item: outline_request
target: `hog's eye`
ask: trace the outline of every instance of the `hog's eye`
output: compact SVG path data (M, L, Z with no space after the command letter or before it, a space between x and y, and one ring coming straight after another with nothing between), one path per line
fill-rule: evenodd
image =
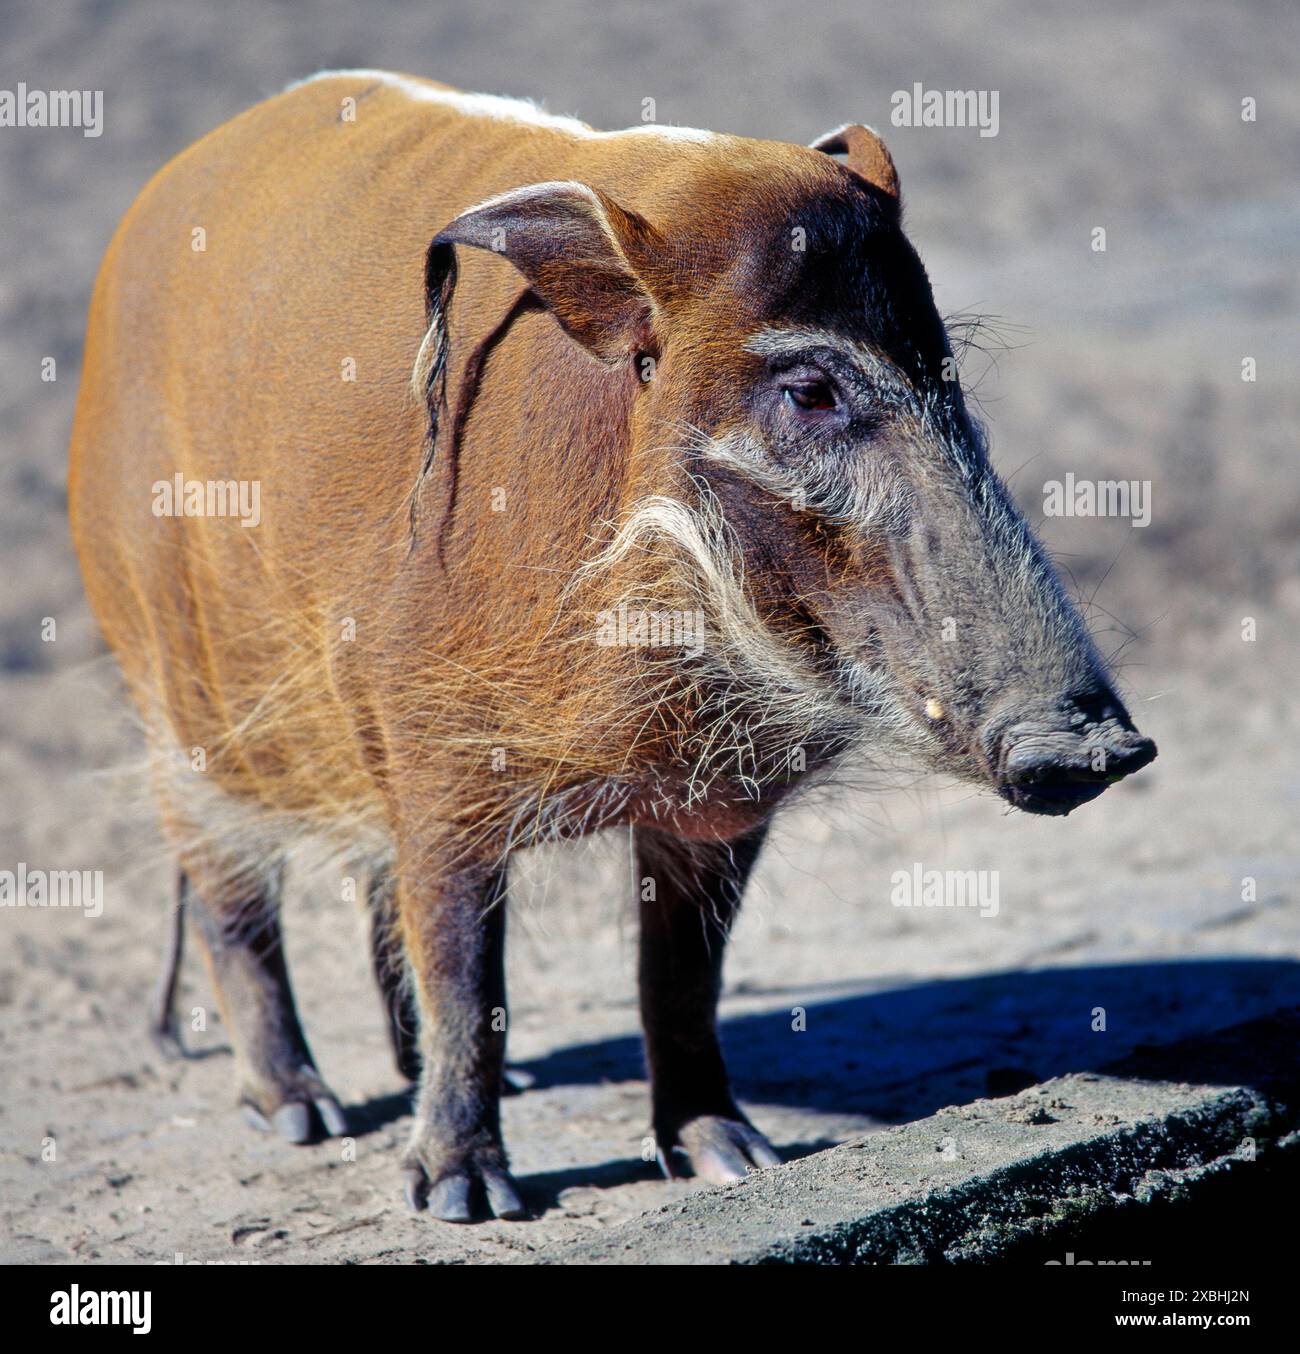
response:
M828 381L812 380L786 384L782 388L784 398L797 409L807 412L815 413L833 411L838 405L836 392Z

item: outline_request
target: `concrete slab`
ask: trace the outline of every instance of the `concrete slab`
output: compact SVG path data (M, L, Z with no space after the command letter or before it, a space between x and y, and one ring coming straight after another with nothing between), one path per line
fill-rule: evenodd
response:
M1294 1071L1300 1040L1300 1010L1289 1010L1201 1039L1141 1051L1104 1072L1060 1076L1012 1096L946 1108L927 1118L865 1137L662 1207L593 1237L549 1246L531 1258L541 1263L588 1264L922 1263L1030 1259L1040 1263L1058 1251L1060 1263L1079 1263L1071 1238L1108 1236L1111 1252L1088 1262L1150 1264L1149 1256L1123 1254L1124 1237L1149 1239L1148 1217L1162 1208L1195 1209L1198 1199L1219 1203L1235 1190L1257 1191L1265 1177L1296 1170L1300 1163ZM1190 1068L1205 1069L1201 1080L1182 1079Z

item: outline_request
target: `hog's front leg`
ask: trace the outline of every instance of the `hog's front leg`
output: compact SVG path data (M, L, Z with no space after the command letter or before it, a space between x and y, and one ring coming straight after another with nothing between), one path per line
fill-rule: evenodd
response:
M505 869L467 868L432 873L425 870L403 875L398 894L400 932L413 977L419 1016L420 1079L413 1133L403 1164L408 1205L450 1222L472 1222L487 1208L499 1218L516 1219L527 1214L510 1174L501 1136L499 1109L506 1040L506 1003L504 965Z
M684 1150L697 1176L719 1183L742 1177L752 1169L781 1163L770 1143L749 1122L733 1098L718 1038L716 1016L725 946L750 870L763 841L763 829L729 844L685 842L649 829L636 829L636 845L640 899L640 996L647 1055L652 1085L653 1128L659 1162L666 1175L674 1175L673 1151Z

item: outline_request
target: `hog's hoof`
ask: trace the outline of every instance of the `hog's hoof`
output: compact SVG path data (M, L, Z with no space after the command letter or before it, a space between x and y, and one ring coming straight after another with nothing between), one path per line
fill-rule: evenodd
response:
M503 1073L502 1084L502 1095L507 1096L520 1095L533 1088L536 1083L536 1077L531 1073L521 1068L507 1067Z
M284 1141L297 1145L309 1144L323 1138L343 1136L349 1131L346 1116L336 1096L312 1068L302 1068L293 1076L268 1090L255 1091L246 1088L241 1096L240 1108L246 1122L259 1131L278 1134Z
M148 1031L151 1044L158 1054L167 1062L184 1061L187 1056L177 1025L173 1022L165 1022L150 1025Z
M683 1124L676 1134L675 1148L686 1155L696 1176L711 1183L720 1184L743 1178L752 1171L782 1164L781 1158L766 1138L746 1121L715 1116L700 1116ZM675 1168L672 1147L666 1152L661 1148L658 1153L659 1165L669 1179L681 1174Z
M504 1163L499 1152L473 1152L455 1166L443 1169L435 1178L418 1153L413 1151L403 1162L404 1194L407 1205L413 1212L427 1210L431 1216L446 1222L469 1223L493 1217L503 1220L522 1220L530 1216Z

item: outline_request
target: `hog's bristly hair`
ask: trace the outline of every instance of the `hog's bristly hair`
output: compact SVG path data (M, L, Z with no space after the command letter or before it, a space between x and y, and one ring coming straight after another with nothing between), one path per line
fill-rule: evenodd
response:
M535 664L494 664L492 651L481 652L473 667L430 652L428 680L406 694L398 709L431 725L437 709L491 711L477 735L458 734L426 749L431 763L464 765L466 776L507 743L513 772L497 797L475 800L468 812L449 815L447 826L467 850L491 842L501 852L599 827L636 798L654 813L694 807L725 784L754 796L791 779L797 753L819 762L870 736L881 738L906 722L867 672L852 672L830 682L799 637L776 632L760 614L746 585L740 551L715 495L703 479L689 477L690 499L655 494L635 504L621 522L606 524L607 543L573 574L558 611L534 643ZM272 787L251 774L262 739L293 737L294 724L332 680L328 656L318 652L309 618L294 641L282 632L286 611L276 608L280 643L291 643L301 660L292 669L260 682L239 704L248 711L207 753L207 774L199 778L171 763L155 766L159 793L190 826L193 849L219 846L239 870L262 875L299 839L333 839L339 851L383 863L390 853L373 784L340 738L333 768L312 761L309 784L289 785L287 768ZM631 613L689 614L701 618L690 648L604 645L598 640L599 617L622 609ZM559 654L567 670L584 676L561 687L559 700L541 701L541 689ZM154 746L177 745L172 735L153 737Z

